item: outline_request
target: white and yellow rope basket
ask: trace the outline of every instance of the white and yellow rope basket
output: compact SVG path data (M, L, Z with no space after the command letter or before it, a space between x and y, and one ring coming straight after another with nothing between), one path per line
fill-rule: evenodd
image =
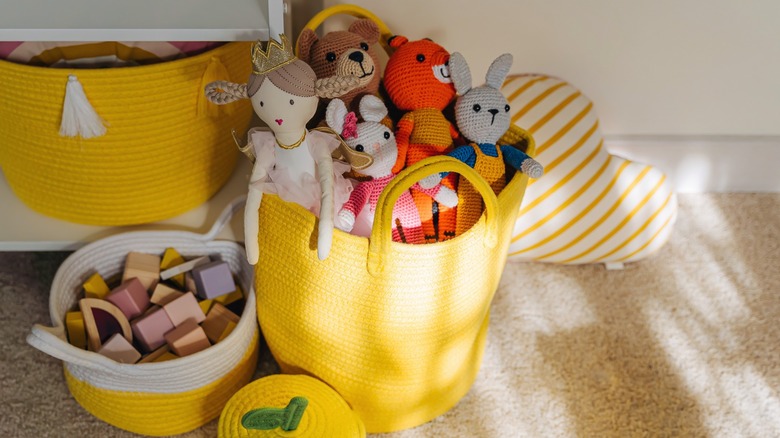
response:
M244 248L235 242L211 240L229 220L233 210L241 207L243 200L238 200L225 211L209 233L205 235L176 231L148 231L125 233L94 242L73 253L59 268L53 281L50 297L50 311L53 327L35 325L26 340L30 345L64 362L64 372L67 384L74 398L89 412L102 420L119 428L144 435L163 436L183 433L197 428L217 417L232 396L250 381L256 369L259 341L251 267L247 264ZM80 349L68 343L63 318L79 298L84 280L95 270L106 278L121 271L127 252L134 251L160 254L168 247L173 247L184 256L216 255L229 264L243 290L247 291L247 302L238 325L223 341L192 355L159 363L127 364L119 363L97 353Z
M26 65L0 60L0 80L3 88L0 109L0 165L13 192L32 209L49 216L78 223L115 226L153 222L175 216L199 205L220 189L232 173L238 154L229 129L246 130L253 115L248 101L222 108L206 104L203 91L205 84L216 78L246 79L250 72L249 43L230 43L191 57L149 65L117 68L51 68ZM96 112L98 133L76 135L59 131L73 115L64 109L73 99L66 99L66 88L77 83L83 102Z

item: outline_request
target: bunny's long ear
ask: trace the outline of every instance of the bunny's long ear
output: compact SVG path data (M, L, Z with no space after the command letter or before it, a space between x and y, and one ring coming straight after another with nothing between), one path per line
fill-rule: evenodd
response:
M457 52L451 54L449 62L449 68L452 81L458 94L462 96L468 92L472 87L472 79L468 64L463 56Z
M490 66L486 75L486 85L495 89L500 89L513 63L513 56L509 53L504 53L494 60Z
M345 118L348 111L343 101L339 99L333 99L328 105L326 111L325 119L328 126L339 134L343 133Z
M361 100L359 104L359 111L363 120L370 122L380 122L388 115L388 111L381 99L373 95L365 95Z

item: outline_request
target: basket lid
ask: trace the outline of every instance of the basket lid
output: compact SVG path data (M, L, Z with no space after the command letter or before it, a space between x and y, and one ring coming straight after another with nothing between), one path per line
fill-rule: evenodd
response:
M275 374L258 379L239 390L228 402L221 413L218 429L218 437L327 437L362 438L366 436L365 427L360 419L338 393L322 381L305 375L297 375Z

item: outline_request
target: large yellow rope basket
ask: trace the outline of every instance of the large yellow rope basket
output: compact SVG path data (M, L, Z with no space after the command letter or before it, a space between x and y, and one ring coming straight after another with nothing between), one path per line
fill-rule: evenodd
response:
M428 421L450 409L468 392L480 367L488 325L490 304L502 273L515 220L528 180L526 176L517 172L497 198L490 187L472 168L448 156L427 158L401 172L381 194L370 239L334 230L332 249L327 260L319 261L316 249L316 217L296 204L287 203L272 195L265 196L259 210L259 261L255 268L258 319L269 348L284 373L311 375L331 385L361 417L369 433L393 431L413 427ZM398 196L415 182L436 172L455 172L469 180L482 195L487 209L474 228L451 240L427 245L410 245L391 241L392 208ZM525 143L528 154L533 154L533 139L519 128L512 127L502 143Z
M197 428L217 417L230 398L250 381L256 369L259 341L252 281L253 270L246 260L246 254L242 246L232 241L213 240L235 210L243 206L243 199L239 199L228 207L209 232L204 235L178 231L145 231L124 233L91 243L75 252L65 260L56 273L51 289L49 308L53 326L35 325L26 340L30 345L63 361L65 378L71 394L83 408L98 418L119 428L144 435L161 436L180 434ZM80 349L67 342L63 317L77 301L81 293L81 285L90 274L96 271L106 278L121 271L127 252L134 251L160 254L168 247L173 247L186 257L206 255L217 256L228 263L238 282L247 293L247 302L238 325L224 340L195 354L159 363L129 364L119 363L97 353Z
M36 67L0 60L0 78L3 88L0 109L0 165L13 192L29 207L46 215L78 223L101 225L125 225L151 222L175 216L197 206L209 198L227 181L236 163L237 153L229 128L247 129L252 113L248 101L220 109L203 101L203 86L214 78L232 77L243 80L250 74L249 43L230 43L192 57L145 66L83 69ZM105 135L88 138L60 136L60 128L68 80L79 82L87 99L106 127Z

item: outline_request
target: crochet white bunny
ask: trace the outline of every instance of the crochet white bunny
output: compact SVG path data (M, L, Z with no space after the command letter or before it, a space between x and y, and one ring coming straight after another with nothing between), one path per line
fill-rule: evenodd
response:
M342 151L355 170L372 178L357 185L335 219L335 227L356 235L369 236L379 196L382 191L395 176L392 170L398 155L398 148L392 131L382 122L387 115L387 109L380 99L371 95L365 95L359 103L359 112L364 121L358 124L356 114L348 111L344 103L339 99L332 100L326 110L326 124L341 135L348 147ZM393 240L409 243L425 243L421 220L413 199L408 191L403 193L396 203L393 210ZM414 188L428 194L438 202L449 207L456 207L458 200L457 194L452 190L438 183L441 178L437 175L415 184Z

